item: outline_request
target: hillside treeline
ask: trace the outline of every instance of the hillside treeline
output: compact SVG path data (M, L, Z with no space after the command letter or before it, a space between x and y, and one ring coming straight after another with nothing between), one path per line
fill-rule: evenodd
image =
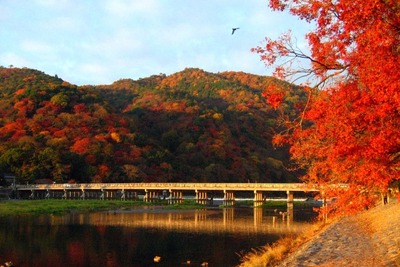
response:
M71 181L84 182L285 182L297 180L296 172L290 172L287 147L273 147L271 141L273 135L281 129L280 115L267 104L261 94L265 87L272 84L288 89L285 98L285 114L295 114L302 101L301 90L274 78L237 72L209 73L199 69L188 69L168 76L161 74L137 80L123 79L109 85L87 86L77 86L37 70L0 67L0 173L10 173L16 175L20 183L31 183L41 179L50 179L58 183Z

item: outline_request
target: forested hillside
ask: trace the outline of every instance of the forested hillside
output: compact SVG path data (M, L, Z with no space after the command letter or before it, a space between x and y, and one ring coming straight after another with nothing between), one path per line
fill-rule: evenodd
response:
M272 136L280 130L279 114L267 104L261 94L265 87L272 84L285 88L285 114L296 113L296 107L301 105L302 91L274 78L235 72L209 73L199 69L188 69L168 76L161 74L137 80L125 79L117 81L110 85L92 86L76 86L36 70L0 67L0 172L15 174L21 183L33 182L39 179L50 179L59 183L74 180L78 182L178 182L285 182L297 180L296 174L287 170L289 166L287 148L273 148L271 141Z

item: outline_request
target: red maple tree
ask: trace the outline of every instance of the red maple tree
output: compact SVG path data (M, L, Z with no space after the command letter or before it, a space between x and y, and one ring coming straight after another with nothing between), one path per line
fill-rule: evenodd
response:
M290 32L275 41L267 38L265 45L254 48L266 65L275 67L277 75L282 78L312 78L305 88L310 92L308 101L299 118L287 125L286 131L278 135L277 141L290 140L292 157L308 171L304 181L321 184L321 186L346 183L349 190L327 190L326 194L339 196L337 212L346 213L359 210L372 204L375 197L380 193L387 191L390 183L400 178L400 10L398 0L302 0L270 0L269 4L272 9L280 11L288 11L292 14L315 25L315 29L306 35L310 48L309 55L302 51L293 43ZM311 63L309 68L293 69L293 61L306 59ZM270 98L268 101L276 105L279 101ZM274 96L271 92L267 92L266 97Z

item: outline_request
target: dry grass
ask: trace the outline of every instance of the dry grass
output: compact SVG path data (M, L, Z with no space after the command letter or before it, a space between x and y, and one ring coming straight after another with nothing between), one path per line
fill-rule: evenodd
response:
M295 251L299 249L299 247L307 242L324 229L330 222L328 224L324 223L316 223L305 232L299 235L287 236L282 238L273 244L264 246L257 249L252 249L252 251L242 256L241 263L238 267L264 267L273 266L284 259L290 254Z
M349 260L354 263L353 266L400 266L400 238L399 234L400 228L400 205L395 202L390 205L382 206L378 206L374 208L346 218L347 228L352 229L352 227L362 231L362 235L354 234L352 243L348 244L347 250L358 251L354 247L362 240L370 242L372 249L369 253L363 254L350 254L346 256L345 262L341 262L341 258L334 262L330 260L329 255L324 255L320 267L344 266L348 266ZM304 252L300 246L306 243L318 235L325 228L323 224L317 224L308 231L298 236L286 237L280 240L271 246L266 246L242 256L242 262L239 267L275 266L293 252L296 251L296 255L300 255ZM370 258L379 260L378 265L375 261L370 265ZM346 235L352 235L347 230L345 232ZM360 264L362 262L367 264Z

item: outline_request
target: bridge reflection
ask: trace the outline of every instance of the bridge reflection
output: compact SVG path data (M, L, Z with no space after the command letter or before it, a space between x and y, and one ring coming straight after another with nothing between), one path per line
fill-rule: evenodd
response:
M171 231L194 233L235 233L239 234L254 233L273 233L277 234L290 233L296 233L304 230L311 224L295 222L288 216L282 216L278 214L275 216L263 216L264 210L261 208L253 208L253 221L250 214L250 216L245 217L241 215L235 216L237 212L234 208L226 208L221 210L172 211L139 209L135 209L127 211L105 212L101 212L85 214L73 214L61 217L54 216L49 223L52 225L59 225L72 224L104 226L116 226L140 228L152 228Z

